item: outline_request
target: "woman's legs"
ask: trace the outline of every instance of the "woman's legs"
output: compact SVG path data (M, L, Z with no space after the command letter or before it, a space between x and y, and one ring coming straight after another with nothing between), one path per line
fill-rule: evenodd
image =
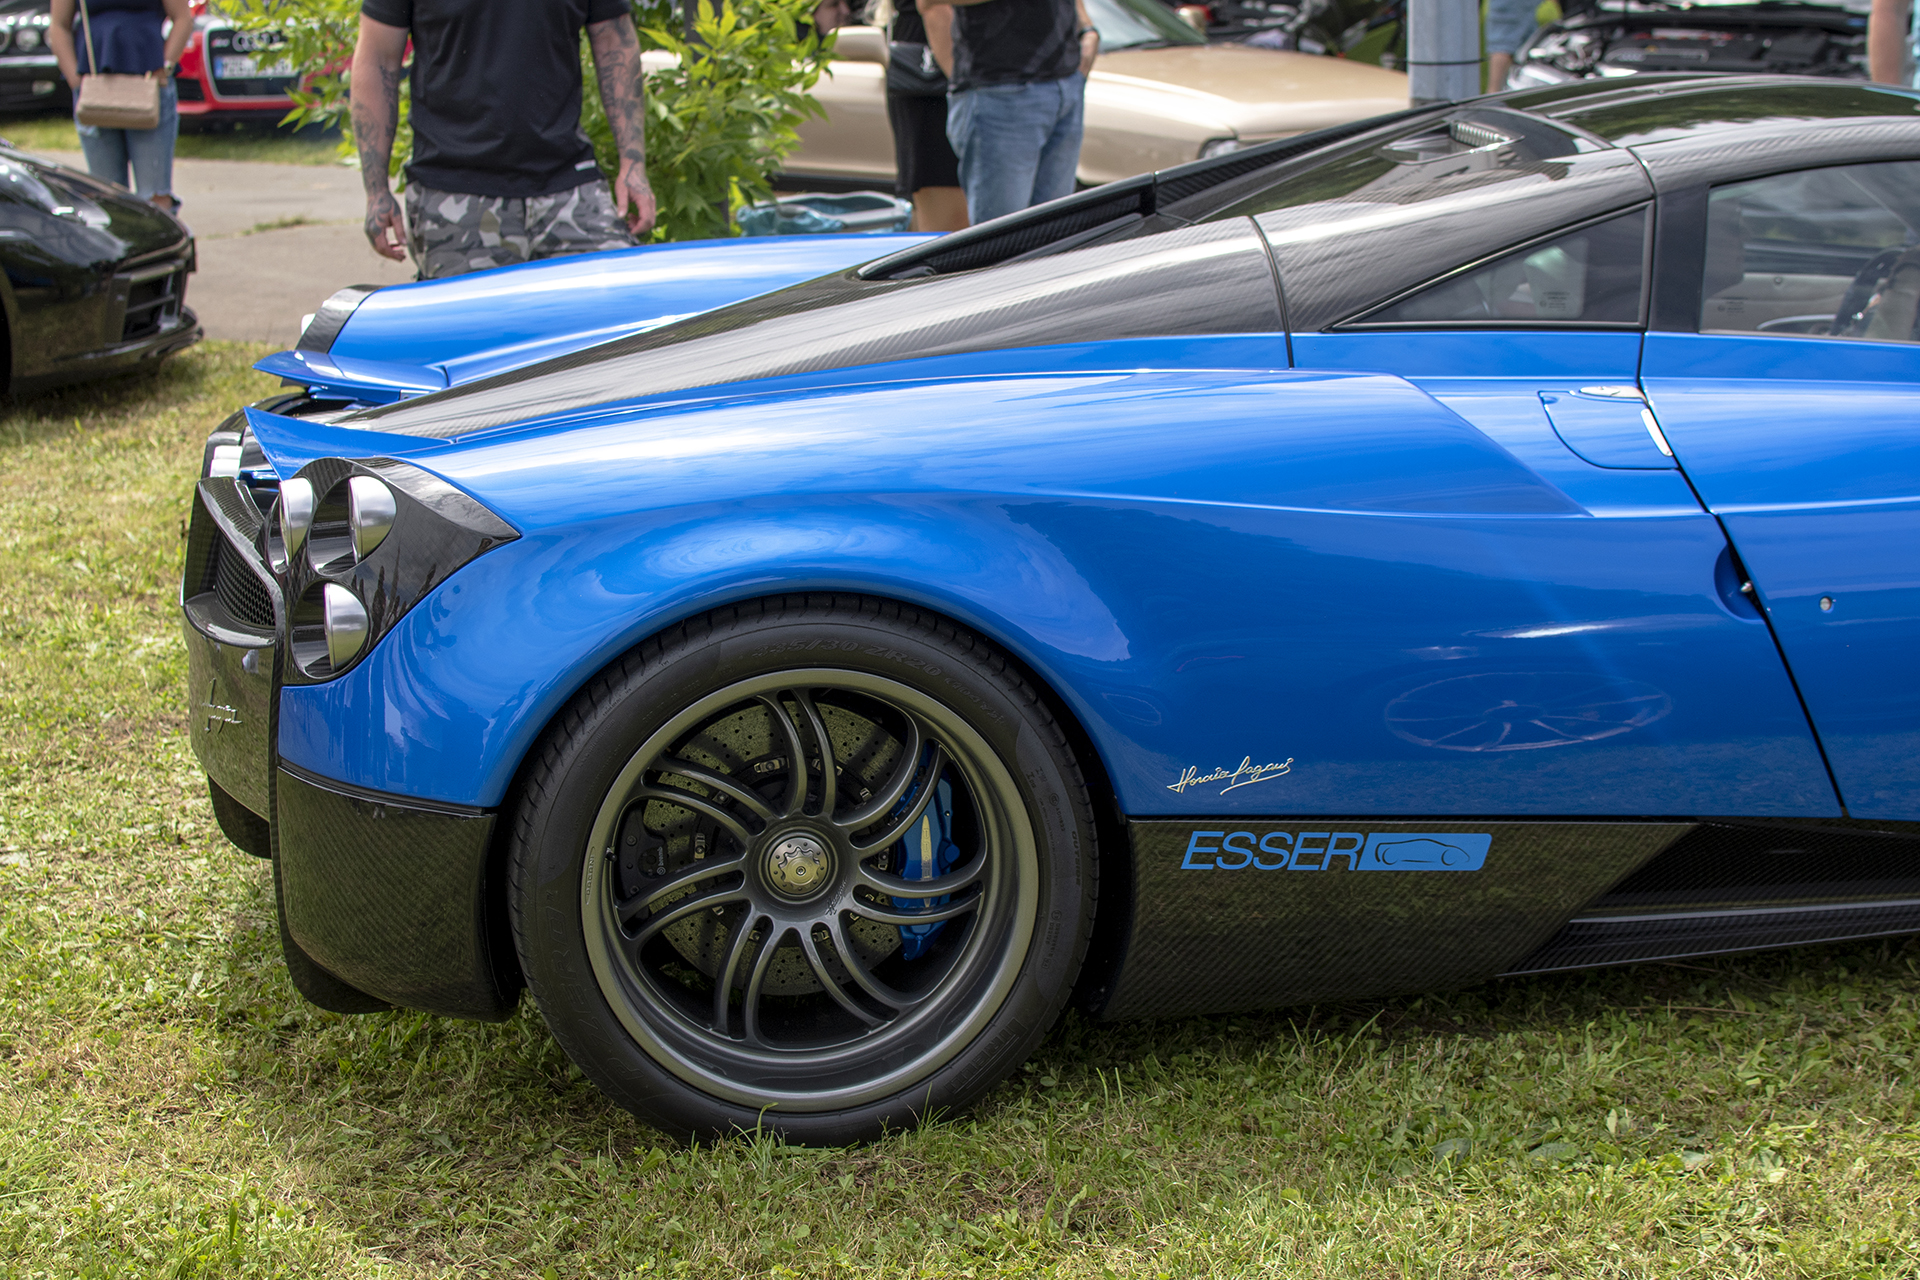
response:
M969 225L965 193L959 181L958 161L946 137L947 102L944 95L921 96L889 92L886 99L895 145L896 169L896 193L910 198L914 208L912 230L924 232L944 232L963 229Z
M911 197L914 209L912 229L919 232L946 232L964 229L969 225L965 190L958 186L927 186L914 191Z
M133 187L136 195L147 198L163 208L176 209L179 203L172 190L172 169L178 129L177 98L173 84L167 80L160 89L160 120L154 129L123 131L134 180Z
M90 176L125 187L128 183L128 147L126 130L83 125L76 125Z

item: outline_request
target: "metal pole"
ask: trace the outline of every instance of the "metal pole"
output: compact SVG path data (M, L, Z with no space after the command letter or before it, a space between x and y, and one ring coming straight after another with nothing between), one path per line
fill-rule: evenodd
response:
M1480 94L1480 8L1478 0L1408 0L1408 66L1412 104L1417 106L1472 97Z

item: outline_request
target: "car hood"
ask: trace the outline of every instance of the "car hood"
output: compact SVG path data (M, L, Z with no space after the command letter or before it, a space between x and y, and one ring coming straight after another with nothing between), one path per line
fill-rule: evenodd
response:
M932 237L888 234L773 237L674 243L554 259L365 292L346 291L350 314L324 345L303 339L302 348L270 357L256 367L329 393L380 402L455 386L656 328L907 248Z
M0 140L0 200L16 212L0 230L0 235L25 240L74 264L101 266L177 249L192 238L186 227L167 213L121 189L54 162L27 154Z
M1245 138L1307 131L1367 116L1406 109L1410 100L1407 76L1363 63L1287 51L1256 49L1232 43L1172 47L1123 49L1100 55L1089 85L1089 96L1138 100L1134 105L1147 112L1183 117L1200 112L1217 119Z

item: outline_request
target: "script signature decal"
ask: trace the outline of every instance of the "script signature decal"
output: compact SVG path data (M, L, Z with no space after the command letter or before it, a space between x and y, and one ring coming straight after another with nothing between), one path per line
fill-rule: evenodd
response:
M1284 761L1255 765L1250 756L1244 758L1238 767L1231 771L1217 767L1210 773L1202 774L1196 766L1187 766L1176 783L1168 784L1167 789L1183 794L1188 788L1219 782L1226 783L1220 789L1220 794L1246 785L1269 780L1288 774L1294 761L1291 757Z

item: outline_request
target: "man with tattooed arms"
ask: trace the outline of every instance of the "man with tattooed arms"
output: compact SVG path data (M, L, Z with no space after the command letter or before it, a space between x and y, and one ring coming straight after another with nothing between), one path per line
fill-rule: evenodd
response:
M645 174L641 59L627 0L363 0L358 41L352 65L352 123L368 200L366 234L377 252L399 262L411 251L422 278L439 278L523 261L624 247L653 226L656 205ZM620 151L619 171L610 193L579 124L582 84L577 44L583 27L588 33L604 106ZM413 155L407 171L405 226L387 178L397 124L399 82L409 37L413 48L410 85Z

